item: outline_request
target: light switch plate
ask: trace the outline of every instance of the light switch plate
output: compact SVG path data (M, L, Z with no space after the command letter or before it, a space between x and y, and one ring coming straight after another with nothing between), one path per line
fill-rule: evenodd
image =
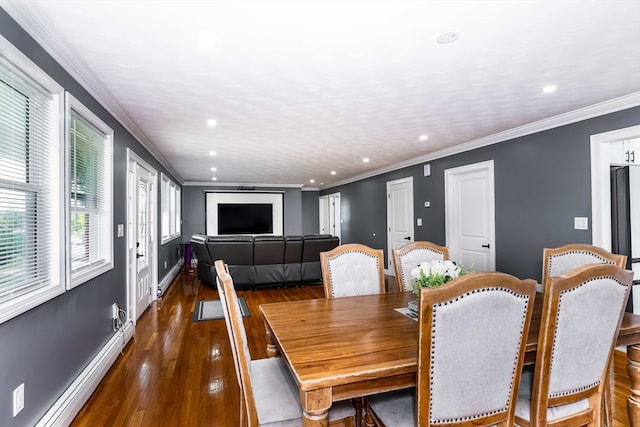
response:
M579 230L588 230L588 218L586 217L575 217L574 220L574 229Z
M422 218L417 218L417 226L422 226Z
M117 227L117 237L123 237L124 235L124 225L122 224L118 224Z

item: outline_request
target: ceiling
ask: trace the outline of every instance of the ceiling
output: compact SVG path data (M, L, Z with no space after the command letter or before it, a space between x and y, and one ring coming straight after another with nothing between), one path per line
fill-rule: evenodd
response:
M640 1L526 0L474 1L196 1L0 0L1 5L182 182L215 184L286 185L323 188L499 140L511 130L534 128L530 124L623 97L638 106L640 89ZM449 44L438 43L438 36L455 31L459 39ZM545 94L541 88L556 84L556 92ZM216 120L216 127L207 126L208 118Z

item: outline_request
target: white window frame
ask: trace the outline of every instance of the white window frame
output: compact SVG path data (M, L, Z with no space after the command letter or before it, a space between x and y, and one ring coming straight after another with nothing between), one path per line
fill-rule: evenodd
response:
M113 257L113 180L113 130L72 95L67 92L65 96L65 196L67 209L66 222L67 250L68 257L67 272L69 279L67 283L67 289L72 289L114 268ZM101 209L105 225L99 238L101 258L90 265L74 270L71 254L71 185L70 156L71 140L70 135L72 111L78 116L105 135L104 156L104 163L105 171L102 192L104 205Z
M161 173L161 243L164 244L181 236L181 190L179 186L163 173Z
M51 185L52 196L49 201L51 208L47 213L48 221L53 229L48 230L51 242L46 251L46 258L51 260L47 266L49 280L45 285L18 295L10 299L0 302L0 323L7 321L65 292L65 250L63 234L65 227L61 199L64 159L58 148L64 139L64 126L62 125L64 108L63 88L10 43L0 35L0 61L14 73L29 81L51 95L52 121L51 129L46 130L50 136L52 149L48 156L52 170L53 181Z

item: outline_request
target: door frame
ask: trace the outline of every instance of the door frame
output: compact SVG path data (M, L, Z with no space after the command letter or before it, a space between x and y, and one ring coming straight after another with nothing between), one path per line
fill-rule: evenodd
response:
M491 221L489 233L489 243L490 271L495 271L496 267L496 253L495 248L496 244L495 233L495 183L494 160L487 160L489 161L480 162L447 169L445 171L445 230L446 246L450 248L450 254L455 253L457 246L453 244L455 235L453 227L455 220L452 216L455 212L450 207L453 197L451 193L451 180L456 175L477 171L484 170L488 171L489 189L488 193L490 210L489 216Z
M410 243L415 241L415 215L414 208L415 202L414 195L413 176L410 176L386 182L387 208L387 259L388 261L385 267L385 273L389 275L395 276L395 269L393 265L392 247L393 243L391 236L391 208L390 187L396 184L409 183L411 184L410 195L407 199L410 205L407 208L411 218L410 224L411 228L410 240L406 243Z
M135 186L137 182L136 166L139 165L145 169L151 174L153 187L149 194L152 207L151 212L152 223L150 229L150 235L156 235L158 223L158 172L131 149L127 147L127 169L126 173L127 185L126 184L127 194L125 245L127 271L126 276L127 298L127 316L136 326L138 315L136 305L136 288L137 266L136 257L131 255L135 250L135 216L137 200L135 200ZM152 262L149 266L150 272L151 301L157 300L157 292L153 292L157 287L158 267L157 263L158 249L158 241L156 237L149 246Z
M592 244L611 251L611 217L610 162L610 144L618 142L625 139L631 139L640 136L640 125L628 127L598 134L592 135L590 139L591 165L591 191L592 223Z

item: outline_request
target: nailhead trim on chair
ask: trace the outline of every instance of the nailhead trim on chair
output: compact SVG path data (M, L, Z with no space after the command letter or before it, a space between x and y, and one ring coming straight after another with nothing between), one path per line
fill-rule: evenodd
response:
M614 263L598 254L590 251L582 250L573 250L550 256L550 261L551 261L555 258L565 256L569 254L582 254L592 256L598 259L603 263L608 264L614 264ZM548 267L547 275L550 276L551 274L551 269L553 262L549 262Z
M378 257L371 255L367 253L355 250L350 250L343 252L332 258L329 262L329 264L334 260L338 259L340 257L353 253L365 255L371 258L375 259L376 264L376 268L380 268L379 267ZM333 275L333 270L329 268L329 275L331 279L331 284L334 280ZM333 294L333 285L331 288ZM335 296L335 292L334 295L332 296Z
M449 301L446 301L438 304L434 304L433 311L433 316L434 320L432 330L432 337L435 337L436 327L435 327L437 312L437 308L441 306L445 306L449 304L472 294L489 291L501 290L520 298L525 299L527 296L520 295L509 289L498 286L472 290ZM429 423L434 424L452 423L456 422L467 421L501 413L507 410L508 404L508 400L502 409L489 412L470 417L464 417L452 419L444 419L435 420L431 418ZM433 368L435 364L434 355L434 345L435 339L432 339L431 348L431 367L430 378L434 376ZM514 366L512 372L510 390L513 390L513 381L516 374L517 366L517 361L514 361ZM526 315L523 315L521 327L521 335L525 325ZM430 400L430 417L433 413L433 402ZM431 391L433 391L433 380L431 379L430 384ZM529 306L529 301L527 299L526 306Z
M422 247L419 247L412 249L403 254L402 256L405 256L417 250L422 251L427 251L433 253L433 254L442 256L444 254L441 252L439 252L429 248ZM399 268L402 275L404 277L405 272L401 261L399 267ZM418 265L414 266L417 267L417 266Z
M557 315L559 316L561 308L562 296L567 293L572 292L588 283L592 282L596 280L608 279L612 280L621 285L623 285L622 283L613 277L609 276L601 276L599 277L592 278L584 282L573 288L565 290L560 292L559 303ZM595 381L594 383L575 389L570 390L556 393L550 393L548 397L559 397L576 393L591 388L600 384L600 381ZM556 341L558 334L558 325L556 321L556 327L554 333L554 340L552 349L551 360L551 366L553 366L554 355L556 347ZM610 263L606 260L603 260L608 263ZM592 252L585 252L590 254Z

